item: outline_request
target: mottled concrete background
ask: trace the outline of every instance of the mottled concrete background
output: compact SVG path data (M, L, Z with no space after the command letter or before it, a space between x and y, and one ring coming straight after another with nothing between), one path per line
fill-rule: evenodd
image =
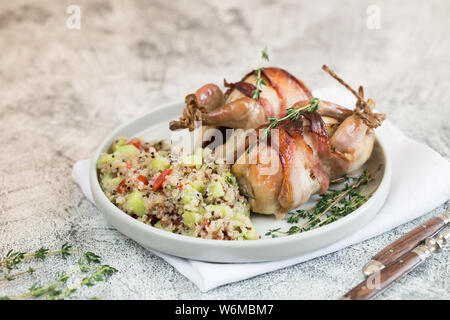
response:
M96 252L121 272L107 284L92 288L92 295L116 299L156 298L229 299L257 298L270 299L336 299L361 280L361 267L377 251L413 227L447 208L448 203L423 217L378 237L311 261L203 293L169 265L108 226L97 210L84 197L70 176L74 161L89 157L102 139L116 126L162 103L182 100L184 96L206 82L222 82L223 77L234 81L257 64L260 51L267 43L272 63L285 68L299 76L312 88L334 85L334 81L319 68L325 62L353 85L365 84L368 95L377 100L377 106L408 135L432 147L450 160L450 36L449 1L323 1L209 1L81 1L77 0L29 1L0 1L0 133L1 139L0 166L0 253L4 254L10 249L35 250L42 246L54 248L67 241L77 248ZM384 299L450 299L450 248L443 252L434 256L378 298ZM49 279L67 266L56 262L35 275L10 283L0 282L0 295L22 292L38 279ZM66 7L73 4L81 7L81 30L66 29ZM380 29L368 29L366 9L375 4L381 11Z

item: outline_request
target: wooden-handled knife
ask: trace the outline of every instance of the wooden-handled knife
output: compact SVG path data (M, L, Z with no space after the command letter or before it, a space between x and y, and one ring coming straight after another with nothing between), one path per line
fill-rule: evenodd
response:
M372 298L386 289L394 282L413 269L430 256L433 252L438 251L443 245L449 241L450 237L450 229L441 232L434 238L427 238L424 245L419 246L403 255L396 261L390 264L376 273L370 276L342 297L343 300L366 300Z
M375 255L372 259L363 269L363 272L367 277L377 272L392 263L405 254L419 245L425 239L433 235L445 226L450 223L450 210L440 216L432 218L386 247Z

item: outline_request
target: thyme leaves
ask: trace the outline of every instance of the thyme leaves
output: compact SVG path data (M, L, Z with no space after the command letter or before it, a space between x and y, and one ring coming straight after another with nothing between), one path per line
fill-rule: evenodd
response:
M263 139L267 139L271 135L271 130L277 127L279 123L285 120L289 120L294 121L298 120L302 112L312 112L317 111L320 101L318 98L314 98L308 102L308 104L302 107L296 108L290 106L287 110L287 115L279 119L272 117L269 118L269 125L264 130Z
M29 291L23 294L13 297L4 296L0 298L2 300L15 300L33 297L36 298L46 298L49 300L61 300L69 298L82 286L90 287L99 282L105 281L117 272L117 269L105 264L101 264L101 257L94 253L89 251L74 250L70 244L64 243L60 250L51 251L46 248L41 248L33 253L27 254L24 252L10 250L0 262L0 273L4 274L0 281L13 281L18 277L23 275L36 273L36 271L44 268L44 266L34 267L29 267L25 271L13 272L14 270L18 270L25 260L33 260L44 261L50 256L59 257L66 261L70 255L76 254L80 256L78 260L78 267L67 273L60 274L56 280L46 285L41 285L36 282L30 287ZM68 279L80 272L87 275L76 284L70 287L67 285Z
M308 231L333 222L349 214L357 209L369 199L372 193L365 195L362 194L363 189L369 182L373 180L372 175L365 169L362 174L356 177L345 176L344 179L345 182L343 187L339 189L330 189L325 193L321 195L319 201L312 207L308 209L299 209L288 213L287 222L294 225L284 232L281 228L271 229L264 235L268 236L277 237L279 234L290 235ZM300 225L300 221L305 221Z
M252 98L256 100L260 99L260 95L262 88L262 86L266 86L267 84L262 76L261 76L264 69L263 65L265 61L269 61L269 57L267 51L267 46L262 50L261 54L261 58L260 67L254 71L255 79L255 88L252 92Z

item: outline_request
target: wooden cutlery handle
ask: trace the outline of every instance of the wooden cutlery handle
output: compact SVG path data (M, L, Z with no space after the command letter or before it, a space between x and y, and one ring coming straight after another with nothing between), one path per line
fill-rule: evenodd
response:
M398 260L389 265L380 271L372 275L350 291L341 299L345 300L365 300L370 299L390 286L395 281L418 265L423 260L415 251L410 251L403 256Z
M436 217L429 220L397 240L391 244L375 255L372 259L381 263L386 266L396 260L407 252L411 250L420 244L424 239L433 235L446 224L444 220L440 217Z

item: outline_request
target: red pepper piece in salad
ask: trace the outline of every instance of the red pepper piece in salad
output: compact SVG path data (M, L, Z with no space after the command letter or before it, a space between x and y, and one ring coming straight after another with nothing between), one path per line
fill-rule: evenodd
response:
M155 181L152 189L155 191L162 188L162 184L163 184L167 176L171 174L173 171L173 169L166 169L157 177Z
M126 182L126 178L124 178L120 183L117 188L117 191L120 195L124 190L125 184Z
M142 145L142 143L140 139L136 138L134 138L130 139L127 143L129 145L134 145L136 148L141 149Z
M148 179L146 179L148 178L142 175L140 175L136 178L139 182L140 180L143 184L144 182L144 185L148 185L149 183Z

